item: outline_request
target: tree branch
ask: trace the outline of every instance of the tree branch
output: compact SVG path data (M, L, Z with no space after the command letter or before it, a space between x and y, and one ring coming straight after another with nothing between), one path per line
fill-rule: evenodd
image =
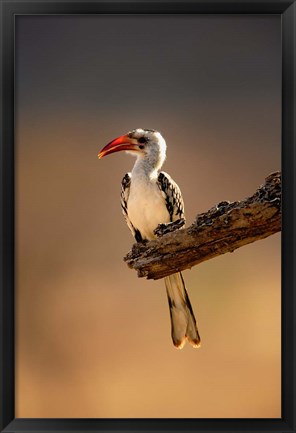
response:
M230 252L245 245L267 237L281 230L281 172L276 172L269 175L265 180L265 184L260 186L252 196L238 202L222 202L204 213L199 214L192 225L186 229L182 229L165 234L157 239L144 243L134 244L131 250L124 259L130 268L136 269L139 277L146 277L150 279L158 279L188 268L220 255Z

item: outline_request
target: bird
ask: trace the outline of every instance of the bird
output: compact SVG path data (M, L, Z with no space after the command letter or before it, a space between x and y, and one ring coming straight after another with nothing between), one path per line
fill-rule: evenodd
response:
M122 180L121 187L121 206L124 217L131 232L137 242L146 242L156 238L155 231L160 224L172 224L181 219L185 220L183 200L179 186L166 172L160 170L166 158L166 142L161 133L153 129L137 128L112 140L98 154L99 159L116 152L123 151L136 157L136 161L131 172L126 173ZM181 272L177 272L164 278L168 300L171 323L171 335L173 343L176 348L182 349L187 340L195 348L200 347L200 338L194 314L183 277Z

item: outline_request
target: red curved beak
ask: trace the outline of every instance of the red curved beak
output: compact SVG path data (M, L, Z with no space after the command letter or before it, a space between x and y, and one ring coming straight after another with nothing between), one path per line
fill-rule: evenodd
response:
M135 144L133 139L131 139L128 135L124 135L115 139L109 143L99 152L98 157L100 159L109 154L120 151L127 150L139 150L137 145Z

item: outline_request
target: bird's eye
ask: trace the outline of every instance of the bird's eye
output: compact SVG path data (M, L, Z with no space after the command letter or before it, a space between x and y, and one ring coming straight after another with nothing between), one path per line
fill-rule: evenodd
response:
M143 136L139 138L138 141L140 143L145 143L149 140L145 137Z

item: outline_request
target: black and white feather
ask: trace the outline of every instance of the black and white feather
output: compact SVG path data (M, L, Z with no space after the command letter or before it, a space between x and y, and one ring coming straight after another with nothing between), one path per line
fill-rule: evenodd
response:
M128 206L127 206L129 195L131 180L131 175L130 173L126 173L122 180L121 185L121 206L124 217L126 222L134 237L135 237L135 229L130 221L128 214Z
M158 176L158 185L163 195L170 218L170 222L172 222L182 218L185 219L184 210L184 205L183 200L179 186L174 181L168 174L164 172L160 172Z

